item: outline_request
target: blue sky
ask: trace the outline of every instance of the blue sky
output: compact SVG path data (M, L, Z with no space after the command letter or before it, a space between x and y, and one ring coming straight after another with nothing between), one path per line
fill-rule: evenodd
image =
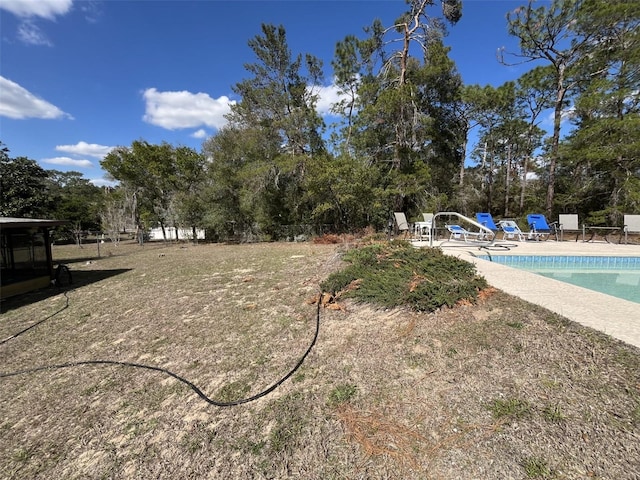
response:
M261 33L261 23L284 25L291 53L310 53L324 60L325 81L320 111L327 116L327 106L336 98L331 83L331 61L336 43L349 34L364 36L363 28L378 18L387 26L405 10L404 0L292 0L288 1L202 0L198 1L112 0L1 0L0 11L0 139L10 150L10 157L25 156L35 160L45 169L76 170L98 185L106 183L99 162L113 146L129 146L135 140L191 146L200 152L203 141L224 125L229 102L238 101L231 87L249 76L242 65L256 61L246 42ZM498 64L495 53L500 46L517 52L517 43L507 32L505 13L523 4L527 0L463 0L463 17L445 39L465 83L498 85L516 78L532 66L508 67Z

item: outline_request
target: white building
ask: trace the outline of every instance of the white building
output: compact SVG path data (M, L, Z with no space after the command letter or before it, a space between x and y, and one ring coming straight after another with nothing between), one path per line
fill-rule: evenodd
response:
M177 234L177 240L193 240L193 230L190 228L183 228L165 227L166 237L167 240L176 240L176 232ZM164 240L161 226L151 229L149 233L149 240ZM196 229L197 240L205 240L205 229Z

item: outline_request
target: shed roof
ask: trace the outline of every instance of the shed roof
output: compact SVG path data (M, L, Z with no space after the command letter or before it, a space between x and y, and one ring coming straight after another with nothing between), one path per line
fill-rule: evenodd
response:
M66 224L69 222L64 220L44 219L23 218L9 217L0 217L0 228L8 228L31 227L50 227L62 225Z

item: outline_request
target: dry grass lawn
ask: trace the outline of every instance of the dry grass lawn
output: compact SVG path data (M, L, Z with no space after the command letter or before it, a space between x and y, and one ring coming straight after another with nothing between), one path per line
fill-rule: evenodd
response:
M346 302L338 310L322 309L319 339L300 369L274 392L252 403L224 408L209 405L185 384L161 372L116 365L91 365L46 370L0 378L0 479L219 479L638 479L640 470L640 351L503 293L488 290L477 305L465 305L424 315L401 309L388 310ZM316 307L308 302L319 292L319 283L341 265L338 245L299 244L102 246L100 259L95 245L55 247L54 256L70 265L74 281L66 296L54 288L3 302L0 323L0 374L43 366L90 360L110 360L162 367L191 381L212 399L227 401L253 395L275 382L293 367L314 337Z

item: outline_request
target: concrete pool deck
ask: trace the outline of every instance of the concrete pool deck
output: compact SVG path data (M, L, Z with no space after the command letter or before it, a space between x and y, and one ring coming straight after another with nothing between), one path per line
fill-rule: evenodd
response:
M532 273L478 258L477 255L564 255L587 256L627 256L640 257L640 245L631 245L597 242L552 241L536 242L497 242L497 244L508 244L514 246L508 250L503 248L482 249L462 242L440 242L434 242L434 246L440 246L445 253L474 263L478 271L492 286L512 295L517 296L531 303L536 304L578 323L603 332L613 337L640 348L640 304L597 292ZM429 246L428 242L413 242L417 246Z

